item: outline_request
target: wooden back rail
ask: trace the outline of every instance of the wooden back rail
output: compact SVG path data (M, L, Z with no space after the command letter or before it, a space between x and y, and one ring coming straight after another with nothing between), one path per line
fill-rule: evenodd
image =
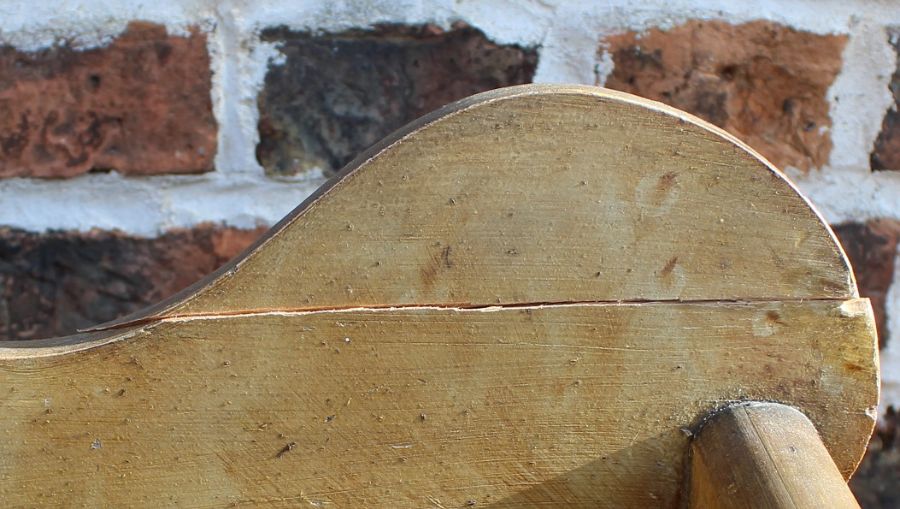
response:
M827 225L782 174L733 136L683 112L629 95L591 87L533 85L492 91L457 102L406 126L363 154L235 261L183 293L143 312L71 337L0 344L0 496L5 506L190 507L261 506L288 507L854 507L846 482L860 460L873 427L878 396L877 344L869 300L859 298L848 261Z

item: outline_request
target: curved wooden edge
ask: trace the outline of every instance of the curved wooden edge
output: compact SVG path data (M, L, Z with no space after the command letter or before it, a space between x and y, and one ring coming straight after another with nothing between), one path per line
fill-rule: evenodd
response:
M662 104L625 93L595 87L572 85L525 85L489 91L455 102L420 118L399 129L358 156L274 226L252 245L210 275L169 298L149 307L118 319L92 327L72 336L39 340L4 342L2 358L28 357L78 351L133 336L139 326L165 318L168 312L198 296L218 281L228 278L240 269L241 265L320 200L337 190L368 162L423 128L481 105L530 95L557 94L590 95L601 99L639 106L698 126L733 144L764 164L769 171L787 184L806 204L835 243L849 274L852 297L858 296L856 285L845 254L833 232L816 209L779 170L757 153L729 133L694 116Z
M425 116L397 131L359 156L276 225L250 248L208 277L169 299L130 316L96 327L85 333L67 337L40 340L0 343L0 360L9 361L10 372L34 377L34 387L44 387L44 382L37 377L41 364L70 365L67 361L58 363L52 358L46 364L35 360L44 357L58 357L91 349L102 349L95 353L102 354L122 348L158 348L153 340L161 340L169 348L193 343L198 348L209 347L209 341L190 342L177 340L177 335L184 332L195 320L207 320L211 323L228 333L219 335L231 341L229 348L236 348L231 324L225 322L234 319L249 321L256 315L264 314L250 309L242 311L239 316L228 317L220 313L183 318L169 312L214 286L216 282L230 277L238 271L245 262L262 249L314 205L334 190L338 190L369 162L424 127L484 104L530 95L557 94L589 95L603 100L637 105L700 127L739 148L758 161L800 197L834 242L841 261L847 269L850 286L847 291L853 294L845 300L840 298L822 299L818 302L792 301L791 305L829 306L829 317L851 317L864 324L857 331L857 336L866 340L848 341L845 349L832 343L826 347L836 352L836 366L851 357L859 362L825 373L821 371L806 377L816 387L815 377L831 376L832 383L839 385L847 383L847 379L853 379L866 389L857 392L864 393L866 406L877 389L870 386L873 375L877 384L878 372L877 348L868 299L858 299L855 281L844 253L831 230L816 210L779 171L757 154L729 134L694 117L663 105L625 94L588 87L553 85L533 85L493 91L468 98ZM818 412L810 411L810 416L817 422L839 423L850 418L863 422L853 429L853 441L844 455L842 473L849 477L864 452L862 428L874 426L874 414L856 407L853 416L834 415L825 404ZM268 352L274 352L271 346L288 344L283 333L272 331L267 327L255 327L253 331L268 330ZM163 374L168 370L179 371L168 363L173 351L167 349L159 361L167 364L156 364L155 374ZM838 424L823 429L823 436L833 439L849 432ZM759 314L763 321L760 332L766 334L769 315ZM290 378L296 375L296 364L284 366L283 373L293 373ZM836 334L823 334L825 341L842 341ZM97 373L104 373L108 368L102 363L96 365ZM813 338L809 348L815 349L822 345ZM860 364L865 364L865 379L861 381ZM291 344L298 354L305 353L299 345ZM661 330L670 330L671 322L666 320ZM182 368L179 372L198 374L195 370ZM243 348L258 348L257 344L248 345L246 341ZM794 348L798 355L804 355L806 350ZM745 393L739 392L728 397L743 397ZM673 431L683 442L687 440L674 429ZM445 307L440 312L451 312L457 310ZM421 311L425 306L413 306L415 311ZM790 348L791 342L776 343ZM281 311L271 311L271 315L280 316ZM304 358L302 354L283 358ZM576 306L601 303L583 302ZM391 334L391 337L403 337L405 334ZM686 412L696 412L698 408L692 407ZM771 342L780 339L772 335ZM725 366L725 360L715 365ZM775 370L781 374L790 370ZM357 311L372 312L371 308ZM671 450L680 454L681 448ZM354 309L345 309L341 312L350 312ZM868 370L870 359L874 364ZM615 302L602 305L615 306ZM642 303L629 303L639 307ZM540 302L530 305L540 307ZM721 381L728 376L718 376ZM770 391L760 396L767 397ZM240 337L251 337L250 333ZM203 376L214 376L206 372ZM285 315L285 323L290 322ZM804 330L802 326L794 330ZM117 345L111 344L126 341Z
M138 335L145 330L145 326L141 325L133 325L135 326L110 329L91 332L83 332L66 336L29 340L22 340L0 341L0 361L26 361L34 359L68 355L99 347L120 341L125 341Z
M833 231L818 210L782 172L760 154L728 132L693 115L661 103L626 93L594 86L555 84L531 84L503 88L477 94L450 104L423 116L398 129L360 154L295 208L254 243L211 274L163 301L120 318L85 329L79 332L93 332L132 326L161 318L174 309L191 301L217 282L228 278L240 269L243 262L251 257L316 203L336 190L368 162L423 128L481 105L531 95L556 94L589 95L602 99L638 106L697 126L733 144L760 162L774 175L788 186L805 204L821 224L836 246L849 278L850 298L858 297L857 284L845 252Z

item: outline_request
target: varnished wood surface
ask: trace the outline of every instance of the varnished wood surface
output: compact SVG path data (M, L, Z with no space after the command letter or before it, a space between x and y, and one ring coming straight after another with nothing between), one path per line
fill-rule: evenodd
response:
M691 507L699 509L858 509L858 504L822 442L814 425L798 410L784 405L771 403L750 403L725 409L705 424L692 445L691 492Z
M132 338L67 356L3 362L0 371L5 387L0 415L0 498L12 506L71 500L72 505L217 507L235 505L323 503L325 507L439 507L463 507L471 499L483 507L676 507L684 480L684 455L697 419L732 400L778 398L800 408L821 426L825 443L846 476L855 468L871 427L871 410L876 401L873 343L845 341L873 334L868 300L791 303L586 305L484 310L421 309L249 315L165 321L146 328Z
M12 507L37 505L179 507L268 506L361 507L676 507L687 501L685 457L695 425L710 411L737 401L756 399L785 402L809 415L844 478L854 471L872 431L878 394L877 344L868 299L858 299L851 271L830 230L780 173L730 136L688 115L649 101L590 87L528 86L477 95L411 124L352 162L341 176L300 206L245 255L198 285L145 312L75 337L0 344L0 498Z

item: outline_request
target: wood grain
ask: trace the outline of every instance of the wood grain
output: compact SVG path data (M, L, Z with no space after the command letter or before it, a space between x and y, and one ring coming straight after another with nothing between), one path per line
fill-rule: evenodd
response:
M769 508L774 509L817 509L825 507L837 509L858 509L859 506L823 444L814 425L799 411L785 405L770 403L750 403L725 409L705 424L692 445L691 494L691 507L707 509Z
M10 505L66 500L74 505L211 507L216 506L326 504L333 507L464 507L469 499L487 507L677 507L684 481L684 455L698 418L735 400L778 398L801 409L822 428L824 441L845 476L853 471L867 441L877 397L874 341L868 300L842 302L577 305L475 310L425 309L256 314L168 320L149 326L129 339L69 355L3 361L0 376L7 388L0 403L0 497Z
M779 172L728 134L694 117L654 102L593 87L534 85L494 91L457 103L405 127L351 163L341 176L294 211L245 257L151 313L166 316L202 313L398 305L476 305L583 301L820 298L856 298L852 273L830 230Z
M873 428L878 394L877 345L869 300L859 299L849 266L829 228L779 172L731 136L687 114L624 94L589 87L529 86L496 91L461 101L405 127L351 163L341 175L300 206L243 256L179 296L127 319L73 337L0 344L0 498L9 506L41 505L179 507L267 506L362 507L676 507L687 502L685 456L695 427L709 412L738 401L761 399L793 404L812 420L845 479L855 470Z

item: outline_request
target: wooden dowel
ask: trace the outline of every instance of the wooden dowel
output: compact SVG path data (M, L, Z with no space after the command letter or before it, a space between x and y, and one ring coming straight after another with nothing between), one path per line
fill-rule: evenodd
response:
M692 446L691 508L859 508L858 504L811 422L803 413L785 405L770 403L747 403L724 409L703 426Z

